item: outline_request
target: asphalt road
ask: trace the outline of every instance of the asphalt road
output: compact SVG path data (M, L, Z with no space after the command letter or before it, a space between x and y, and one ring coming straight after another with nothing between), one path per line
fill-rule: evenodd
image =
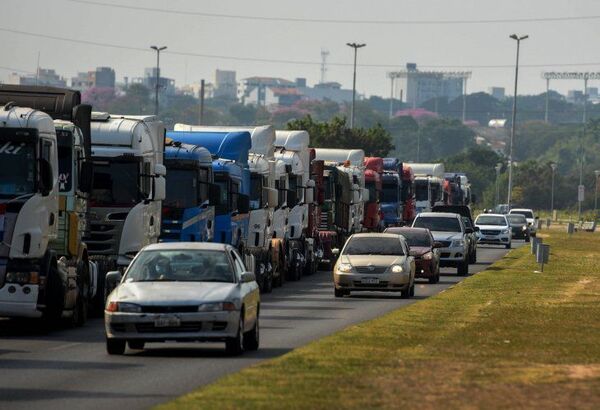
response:
M263 298L261 310L261 348L256 352L233 358L225 356L222 344L148 344L146 351L128 351L124 357L106 355L102 321L98 319L90 320L84 328L55 330L49 333L35 332L36 323L24 324L0 319L0 409L66 409L145 408L171 399L217 379L222 376L263 360L281 355L295 348L344 328L352 324L374 318L392 310L429 297L464 279L455 275L455 269L442 269L443 275L439 284L433 285L423 282L417 284L414 299L402 300L397 293L363 293L340 299L334 298L329 273L321 272L297 282L289 283ZM470 267L470 274L478 272L505 254L507 250L497 247L480 247L478 251L479 263Z

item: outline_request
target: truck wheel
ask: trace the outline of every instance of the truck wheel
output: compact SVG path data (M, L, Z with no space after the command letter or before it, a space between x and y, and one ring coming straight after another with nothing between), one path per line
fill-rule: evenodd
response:
M123 355L125 351L126 343L126 341L121 339L113 339L107 338L106 341L106 349L108 354L111 355Z
M510 242L509 243L505 245L506 250L507 249L511 249L512 245Z
M476 264L477 262L477 249L475 248L471 255L470 262L472 264Z
M82 327L87 320L87 300L82 294L81 290L77 297L76 304L73 311L72 322L73 327Z
M410 295L410 297L414 297L415 293L415 286L414 281L413 283L410 287L409 289Z
M57 269L55 266L50 266L48 269L45 294L46 292L46 308L43 314L43 320L53 323L61 319L64 308L65 295L65 291Z

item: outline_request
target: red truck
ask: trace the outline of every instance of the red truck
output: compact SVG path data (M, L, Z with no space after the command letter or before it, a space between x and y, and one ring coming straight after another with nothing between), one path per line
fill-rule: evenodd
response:
M401 198L403 202L404 206L403 211L403 220L405 224L410 225L416 216L416 209L415 194L414 183L415 177L412 168L406 164L402 164L402 187Z
M384 170L383 163L383 158L379 157L367 157L364 159L365 171L365 186L369 192L369 200L366 202L364 214L363 227L369 231L380 231L382 227L382 222L383 218L381 213L380 204L380 198L382 190L382 175Z

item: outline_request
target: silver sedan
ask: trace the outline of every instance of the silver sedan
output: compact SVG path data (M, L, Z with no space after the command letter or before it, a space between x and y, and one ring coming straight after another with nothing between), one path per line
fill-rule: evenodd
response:
M254 273L246 271L242 259L236 250L229 245L206 243L162 243L148 246L141 250L131 263L123 276L117 271L107 273L107 285L118 285L108 297L105 308L106 349L109 354L123 354L127 343L130 349L143 349L146 342L186 341L223 341L229 354L240 354L245 350L257 350L259 345L259 314L260 296Z

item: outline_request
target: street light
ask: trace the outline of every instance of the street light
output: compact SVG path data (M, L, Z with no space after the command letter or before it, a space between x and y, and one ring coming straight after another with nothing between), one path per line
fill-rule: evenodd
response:
M508 165L509 166L508 185L507 204L509 209L510 209L512 197L512 184L513 162L513 144L516 126L517 98L518 74L519 60L520 42L528 38L528 35L519 36L515 34L513 34L508 37L517 41L516 59L515 72L514 93L512 115L512 123L510 141L510 145Z
M357 56L357 52L359 48L366 46L366 44L351 43L347 43L347 46L354 48L354 58L353 81L353 88L352 101L350 121L350 129L353 129L354 124L355 108L355 104L356 82L356 74Z
M554 199L555 179L555 173L557 168L557 164L553 162L550 165L550 166L552 170L551 189L551 218L554 219L553 217L554 213Z
M598 192L598 180L600 176L600 170L596 170L594 171L595 177L595 193L594 212L594 217L597 218L597 212Z
M154 46L149 47L157 52L157 54L156 75L155 94L155 115L158 115L159 111L159 104L158 97L159 91L160 69L160 52L168 48L165 46L160 47Z
M495 167L496 173L496 199L495 201L496 205L499 205L499 181L500 173L503 165L500 161Z

